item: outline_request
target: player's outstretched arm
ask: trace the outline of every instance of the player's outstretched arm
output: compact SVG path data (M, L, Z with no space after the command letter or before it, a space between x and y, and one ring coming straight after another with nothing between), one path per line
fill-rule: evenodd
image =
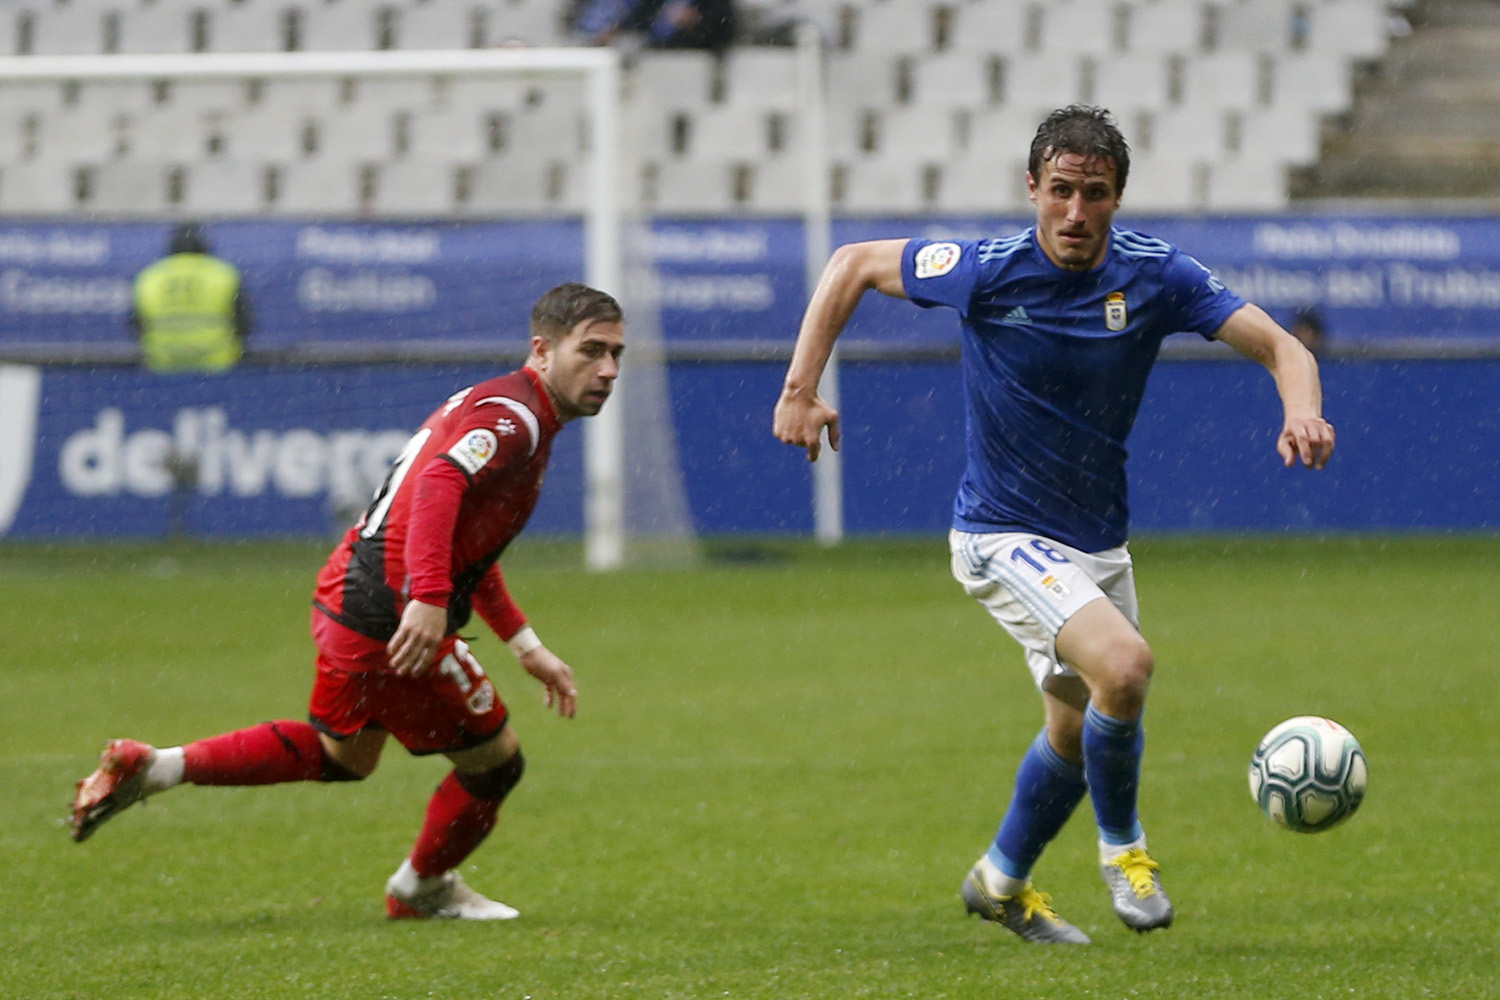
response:
M555 707L559 715L566 718L573 718L576 714L578 692L571 669L567 664L544 646L537 646L520 657L519 661L524 669L543 684L545 704L549 707Z
M1274 378L1283 405L1284 423L1277 440L1277 450L1288 468L1299 461L1308 468L1323 469L1334 451L1335 433L1333 426L1322 416L1322 394L1317 362L1312 353L1259 307L1248 303L1231 315L1217 334L1217 338L1244 355L1265 365Z
M822 433L826 427L831 448L839 449L839 413L818 395L818 386L836 341L865 292L874 289L894 297L905 297L901 274L901 257L907 240L887 240L848 244L837 248L826 266L803 317L791 363L773 417L773 434L784 443L807 449L809 460L815 461L821 450Z

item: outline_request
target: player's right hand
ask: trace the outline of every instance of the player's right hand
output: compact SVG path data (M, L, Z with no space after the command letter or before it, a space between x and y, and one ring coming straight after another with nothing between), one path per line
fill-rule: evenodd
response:
M785 389L776 405L773 417L773 432L780 442L807 449L809 461L816 461L821 450L823 428L827 428L829 446L838 451L840 442L839 413L818 395L803 395Z

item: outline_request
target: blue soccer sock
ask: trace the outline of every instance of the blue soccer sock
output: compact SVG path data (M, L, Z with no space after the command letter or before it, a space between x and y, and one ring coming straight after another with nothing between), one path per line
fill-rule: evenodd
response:
M1085 771L1102 843L1112 845L1127 845L1139 841L1143 835L1137 809L1141 757L1144 749L1144 730L1140 719L1121 720L1105 715L1091 703L1086 710L1082 734L1082 742Z
M1087 790L1083 769L1060 756L1050 745L1045 728L1034 741L1019 765L1012 800L987 857L1004 875L1024 881L1046 846L1059 832Z

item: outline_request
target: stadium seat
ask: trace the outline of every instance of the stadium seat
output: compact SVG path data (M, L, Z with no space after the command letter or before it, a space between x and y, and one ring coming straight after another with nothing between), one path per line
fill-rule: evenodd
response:
M1050 105L1007 104L996 108L976 112L969 115L965 151L971 156L999 160L1018 156L1025 157L1039 125L1055 106Z
M422 2L413 1L391 7L391 48L408 50L469 49L480 47L483 41L483 26L482 12L477 4L434 0Z
M1027 167L1024 150L1007 157L982 156L969 153L940 162L940 177L935 208L940 211L958 213L1019 213L1031 209L1026 181Z
M713 97L715 69L714 57L705 51L662 50L643 52L628 73L627 92L631 101L649 106L694 106L708 104Z
M110 13L106 26L106 41L114 44L106 46L110 52L122 54L178 54L196 51L198 41L198 22L201 16L196 4L180 0L159 0L155 4L127 6L122 2L118 8Z
M169 182L173 166L162 160L119 160L98 164L88 170L87 196L83 207L91 213L111 215L150 215L164 213L170 207Z
M7 82L0 90L0 110L11 110L28 113L49 114L61 109L64 102L64 88L56 83L46 82Z
M347 92L351 105L355 107L380 107L390 111L425 111L438 109L441 105L438 80L433 77L390 76L386 77L354 77L352 87Z
M278 215L333 216L361 213L365 206L365 167L343 158L331 158L299 161L283 164L276 169L276 196L270 207L271 212Z
M1183 65L1181 104L1229 109L1246 109L1262 104L1265 88L1262 77L1262 55L1246 52L1215 52L1187 58Z
M747 187L741 208L751 212L767 214L791 214L801 212L807 204L807 166L799 157L784 155L759 159L748 164ZM824 177L819 182L826 187L829 179Z
M846 161L835 164L832 204L836 210L862 215L915 212L930 208L930 189L929 178L936 168L917 158L881 157Z
M1321 129L1317 112L1294 106L1275 105L1239 116L1235 154L1240 157L1279 161L1290 165L1310 165L1316 163L1321 153Z
M911 63L911 86L909 98L911 103L932 106L943 103L952 107L979 108L995 104L999 89L999 66L994 55L971 51L954 51L917 57Z
M1199 0L1153 0L1148 3L1135 3L1128 8L1126 38L1126 48L1132 53L1188 54L1204 50L1206 29L1205 4Z
M208 9L204 27L206 52L264 52L287 51L290 46L290 8L286 0L240 0L236 3L218 3Z
M1123 48L1123 17L1121 5L1115 0L1063 0L1039 6L1041 13L1037 46L1039 51L1047 54L1080 55L1107 55Z
M958 123L955 110L945 105L911 105L889 108L876 114L875 122L877 150L883 158L913 158L934 162L953 155L958 148Z
M1207 178L1206 208L1224 211L1259 211L1285 208L1288 202L1285 164L1277 160L1250 156L1216 162L1209 167Z
M1305 53L1284 56L1274 61L1270 76L1272 91L1270 104L1277 107L1300 108L1325 113L1340 113L1350 110L1354 103L1353 75L1348 56L1339 54Z
M1385 4L1379 0L1326 0L1309 6L1308 11L1310 19L1307 46L1309 52L1331 55L1341 55L1361 59L1376 59L1385 52L1389 42Z
M467 107L458 107L433 112L411 113L406 116L404 136L405 156L424 161L454 164L482 159L493 152L492 114Z
M771 113L758 110L746 111L736 108L716 107L702 109L686 114L686 153L690 158L716 160L751 159L771 154Z
M368 51L378 48L378 23L376 7L365 0L313 0L291 8L291 42L294 49L305 51Z
M896 59L888 53L831 53L827 61L826 98L829 110L871 107L882 107L895 103L898 95L898 64Z
M301 158L307 154L309 146L309 120L306 115L283 109L274 105L262 104L251 110L239 114L222 116L218 121L216 130L223 155L232 158L252 158L266 162L287 161Z
M453 214L456 204L456 165L449 161L408 158L380 164L375 180L370 208L375 214L395 216L440 216Z
M730 49L725 55L722 66L724 76L723 103L736 108L747 109L753 108L788 110L796 108L798 96L797 59L795 51L782 47L742 47Z
M243 110L248 106L249 85L243 80L216 79L212 80L177 80L169 82L165 105L178 114L186 114L210 112L224 112L231 113Z
M102 113L139 113L153 109L157 104L154 84L144 81L87 81L77 84L73 104L79 108L86 108Z
M1100 57L1093 64L1091 103L1111 109L1118 117L1166 107L1171 103L1171 75L1168 57L1160 54L1146 53Z
M363 106L358 108L343 108L313 120L313 125L310 131L310 155L322 158L334 157L348 160L379 161L389 157L395 152L394 129L395 122L393 113L382 107Z
M179 209L189 215L200 217L256 215L264 211L266 204L266 166L255 160L209 160L196 161L184 171Z
M947 47L956 51L976 51L991 54L1021 53L1035 49L1039 29L1040 6L1029 3L988 0L968 0L950 7L951 20Z
M49 215L70 212L76 207L77 182L75 169L50 162L28 162L0 164L0 212L9 215Z
M1155 158L1175 158L1211 160L1224 156L1228 148L1228 121L1225 111L1212 107L1192 106L1161 109L1146 115L1146 129L1148 141L1143 143L1137 138L1138 143Z
M19 40L18 36L19 20L19 12L7 6L0 5L0 56L12 56L18 54Z
M1045 56L1029 55L1009 55L1002 60L1001 87L1002 99L1005 103L1026 106L1062 107L1085 99L1082 77L1083 64L1082 57L1054 53Z
M213 133L207 113L189 110L185 113L175 108L163 108L126 116L123 122L122 155L135 159L154 158L174 163L193 164L210 153L210 137Z
M665 160L646 163L644 170L642 200L644 206L655 213L672 216L721 214L736 208L735 186L737 162L727 159L705 159L688 161Z
M65 6L32 6L20 12L17 24L19 47L25 54L40 55L93 55L104 53L106 8L96 4L82 3Z
M96 162L112 158L120 147L122 114L110 108L96 109L85 106L76 106L38 119L34 135L36 143L35 159L66 164Z
M489 0L484 6L487 17L486 37L485 44L492 46L519 45L536 47L563 45L567 41L561 14L563 7L554 0Z
M252 82L251 92L257 106L279 109L287 113L302 113L323 114L339 106L343 101L345 81L338 78L323 76L311 78L271 78Z
M934 51L936 44L937 30L936 7L925 0L869 0L854 6L854 49L867 53L889 53L910 54Z
M563 162L558 158L527 153L516 153L489 159L475 165L468 173L467 197L462 208L466 215L535 215L561 211L576 211L582 207L582 194L573 190L583 185L574 183Z
M1134 153L1127 185L1122 197L1122 224L1127 228L1131 226L1130 216L1137 212L1179 212L1196 210L1204 204L1203 186L1206 169L1204 161L1176 154Z
M1241 0L1218 6L1215 34L1216 49L1220 51L1279 54L1293 50L1299 7L1304 6L1299 0Z

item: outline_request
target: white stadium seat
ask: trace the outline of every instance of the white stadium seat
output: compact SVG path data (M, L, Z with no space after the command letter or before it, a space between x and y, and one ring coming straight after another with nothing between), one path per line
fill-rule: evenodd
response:
M920 211L928 208L927 179L931 166L919 160L894 157L882 157L847 161L835 165L835 174L839 181L835 185L833 203L835 208L853 214L870 215L890 213L895 214Z
M1160 109L1169 105L1171 98L1171 74L1167 56L1147 53L1101 57L1095 60L1093 66L1091 102L1107 108L1119 116L1126 116L1142 110Z
M166 211L170 204L168 187L172 165L162 160L118 160L97 165L90 170L89 194L85 204L88 211L114 215L125 214L160 213Z
M293 28L297 49L304 51L366 51L376 49L378 40L377 6L362 0L314 0L293 8Z
M967 154L940 162L940 177L937 200L934 207L940 211L958 213L1003 213L1024 212L1030 208L1026 178L1027 164L1023 149L1008 157L996 157Z
M1210 166L1207 179L1206 204L1208 208L1224 211L1255 211L1284 208L1288 202L1285 165L1281 161L1250 156L1221 161Z
M27 51L34 55L91 55L104 53L106 8L89 2L64 6L32 6L21 14L20 26L28 27L29 31L22 31L22 42L28 42Z
M1206 4L1201 0L1152 0L1152 2L1133 3L1128 9L1126 38L1128 51L1139 54L1145 53L1182 54L1200 51L1204 48Z
M264 211L266 203L265 166L256 160L211 160L196 162L184 171L182 197L178 207L183 212L198 217L254 215Z
M73 210L76 206L76 182L74 169L50 162L30 162L0 164L0 212L9 215L39 215L62 214Z
M785 110L795 109L798 101L797 56L792 49L781 47L741 47L731 49L725 54L723 62L724 84L723 102L735 108L763 108Z
M316 216L353 214L364 208L363 167L347 160L334 158L302 161L284 164L277 170L277 194L271 209L275 214Z
M998 94L999 71L995 56L989 54L969 51L958 51L918 57L911 63L911 89L909 97L911 103L934 106L941 103L954 107L980 108L994 104Z
M951 6L951 26L949 36L949 48L958 51L976 51L993 54L1021 53L1033 49L1038 29L1039 7L1030 3L990 0L968 0Z
M862 52L917 53L933 51L936 40L936 8L924 0L869 0L865 3L854 5L855 23L854 48Z
M206 51L223 52L262 52L287 51L290 42L289 4L282 0L241 0L237 3L218 3L209 8L205 31Z
M1042 5L1038 48L1042 53L1104 55L1119 51L1122 47L1122 6L1115 0L1061 0L1059 2Z
M1083 100L1083 57L1055 53L1046 56L1032 55L1011 55L1002 60L1002 99L1005 103L1029 106L1061 107Z
M397 216L437 216L451 214L456 206L456 168L453 162L407 158L382 164L377 174L370 209L377 214Z

